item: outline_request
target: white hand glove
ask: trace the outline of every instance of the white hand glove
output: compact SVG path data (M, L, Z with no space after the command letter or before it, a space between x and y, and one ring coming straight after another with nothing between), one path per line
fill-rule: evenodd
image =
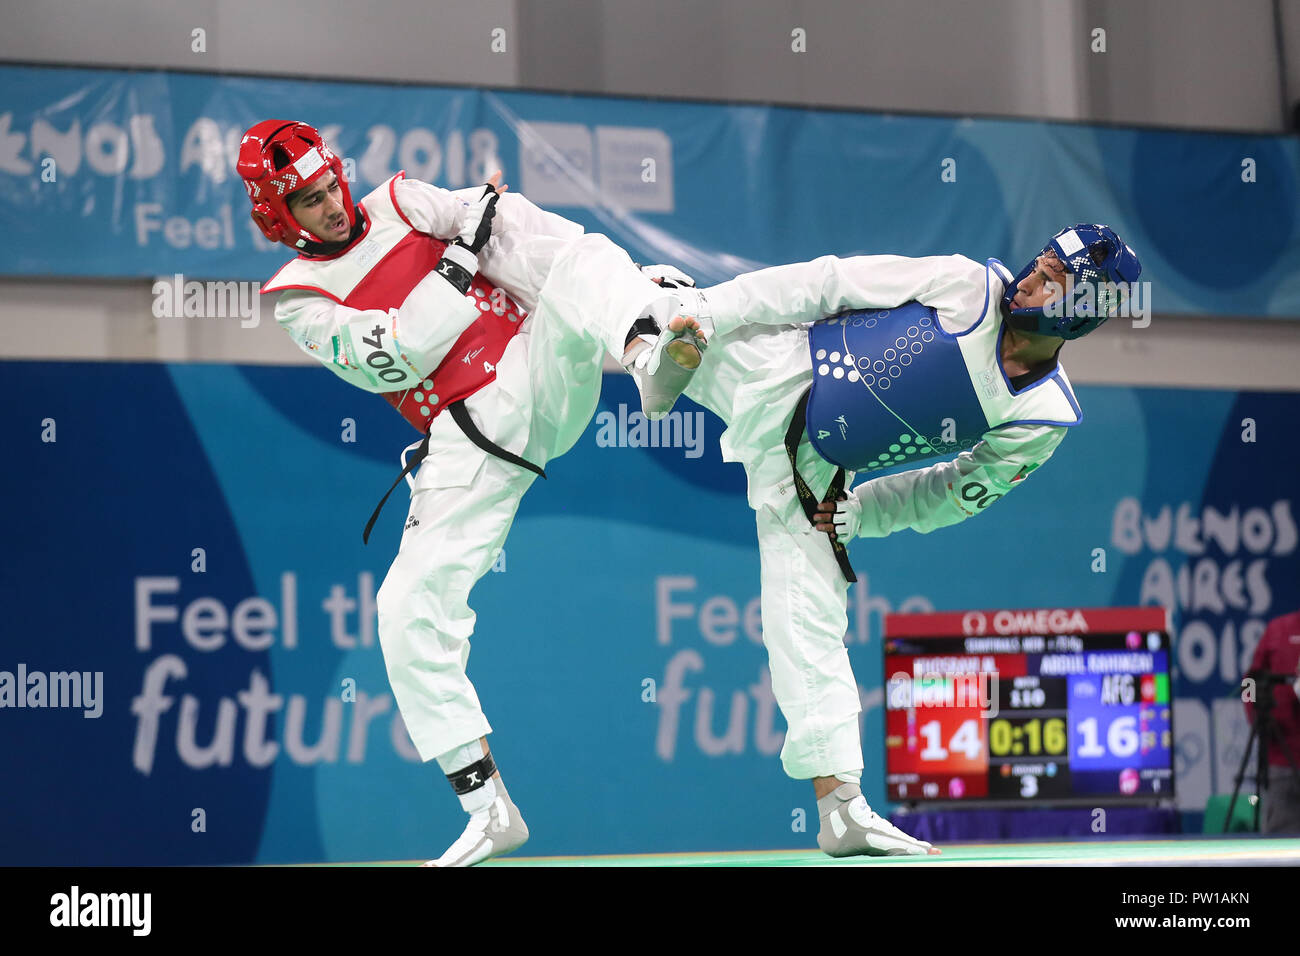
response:
M693 289L696 285L694 279L672 266L668 265L649 265L641 267L641 272L652 281L665 288L677 288L684 287Z
M836 509L833 521L838 539L843 542L847 542L858 536L861 526L862 504L861 499L849 488L844 500L836 502Z

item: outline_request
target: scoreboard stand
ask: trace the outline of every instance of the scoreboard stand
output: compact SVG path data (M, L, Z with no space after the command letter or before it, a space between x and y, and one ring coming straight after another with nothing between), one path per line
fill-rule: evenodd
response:
M918 839L937 844L957 842L999 842L1069 838L1105 839L1179 834L1181 830L1180 813L1172 806L1121 806L1087 807L960 807L948 808L930 807L914 811L902 807L890 815L891 822Z

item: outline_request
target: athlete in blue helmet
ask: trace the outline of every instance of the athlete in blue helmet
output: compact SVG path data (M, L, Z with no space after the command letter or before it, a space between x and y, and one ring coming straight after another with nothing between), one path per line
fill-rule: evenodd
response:
M773 691L789 727L780 757L788 776L814 781L821 821L818 844L830 856L927 854L939 851L895 828L872 811L861 793L860 703L844 642L848 582L855 580L843 543L854 537L883 537L907 527L922 533L958 523L988 508L1048 459L1082 414L1058 355L1064 341L1089 333L1121 310L1142 269L1132 250L1107 226L1080 224L1059 232L1015 277L994 258L982 264L963 257L833 256L754 272L701 291L671 267L649 267L660 283L682 287L683 313L696 315L712 346L685 393L727 422L721 441L724 460L741 462L747 470L749 502L756 512L761 560L763 640L768 649ZM855 474L863 471L870 479L851 488ZM949 459L916 468L932 457Z

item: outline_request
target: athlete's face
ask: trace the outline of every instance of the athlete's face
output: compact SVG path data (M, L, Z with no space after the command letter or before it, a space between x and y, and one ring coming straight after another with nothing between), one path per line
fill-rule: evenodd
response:
M330 171L307 186L290 194L287 207L299 223L312 234L326 241L339 241L346 238L350 230L342 193L342 189L334 172Z
M1011 309L1036 308L1043 307L1063 295L1067 271L1054 253L1050 250L1036 259L1034 270L1020 282L1011 302Z

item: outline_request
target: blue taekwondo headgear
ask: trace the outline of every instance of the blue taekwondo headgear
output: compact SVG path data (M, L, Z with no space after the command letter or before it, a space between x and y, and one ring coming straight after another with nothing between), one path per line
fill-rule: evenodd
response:
M1087 334L1117 313L1129 294L1128 284L1136 281L1141 273L1141 265L1134 251L1108 226L1097 224L1077 224L1058 233L1021 271L1007 286L1002 299L1007 323L1022 331L1073 340ZM1038 257L1053 251L1068 272L1066 294L1063 299L1038 308L1012 308L1011 303L1021 281L1034 271Z

